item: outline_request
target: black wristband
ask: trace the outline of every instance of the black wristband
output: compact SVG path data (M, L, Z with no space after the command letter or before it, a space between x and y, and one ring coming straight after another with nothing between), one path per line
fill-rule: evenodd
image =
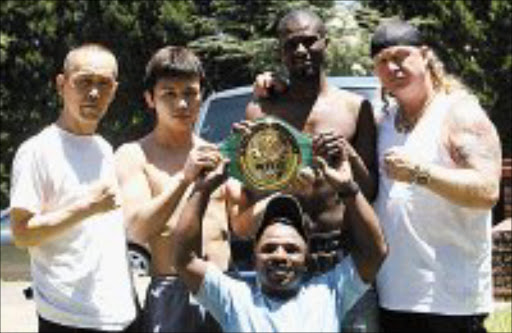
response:
M342 189L337 192L339 198L341 199L349 197L353 197L356 196L359 191L360 193L360 187L355 181L351 180L344 185Z

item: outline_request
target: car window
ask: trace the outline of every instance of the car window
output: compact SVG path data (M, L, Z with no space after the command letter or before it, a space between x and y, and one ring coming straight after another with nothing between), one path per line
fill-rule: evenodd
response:
M13 243L11 230L10 229L10 209L8 208L2 210L0 216L0 244L2 245L7 244L11 244Z
M245 109L251 97L251 93L245 93L235 96L223 97L212 100L208 106L206 116L202 124L199 135L208 141L217 143L221 141L229 135L233 123L242 120L245 116Z
M349 90L360 95L373 103L377 97L376 94L377 93L376 89L372 88L350 88L347 90Z

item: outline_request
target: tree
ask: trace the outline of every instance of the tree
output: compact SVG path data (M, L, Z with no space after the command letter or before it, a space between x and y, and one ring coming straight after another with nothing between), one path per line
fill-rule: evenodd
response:
M423 1L373 0L364 2L371 8L378 10L382 16L387 17L396 15L416 23L425 34L429 44L432 45L445 64L448 71L460 76L463 80L477 95L485 108L489 111L491 119L497 127L501 138L505 156L512 156L512 134L509 127L512 123L511 78L512 54L511 17L512 3L508 1L490 0ZM378 21L379 15L369 10L362 10L359 16L365 27L372 29Z
M350 6L338 6L332 11L329 19L327 22L328 34L330 41L328 52L328 75L346 75L363 76L372 75L373 67L373 63L369 55L369 31L359 26L356 16L358 6L357 4Z
M307 1L303 0L293 1L269 0L252 1L236 0L217 0L204 3L202 9L206 12L210 12L209 17L214 27L215 33L203 36L188 44L199 54L206 65L206 69L211 85L217 89L223 89L252 82L255 75L266 70L281 71L277 49L276 28L278 21L285 13L294 8L310 8L323 17L328 17L328 9L333 7L335 1ZM226 73L230 73L230 79L226 80Z
M117 55L120 66L119 87L114 101L107 115L100 125L99 132L116 147L121 143L141 137L151 129L153 121L150 114L146 112L142 97L142 80L146 63L153 52L164 45L189 45L201 55L212 90L250 83L256 73L270 69L276 63L275 52L274 28L278 18L291 7L308 6L324 14L334 5L334 1L285 1L271 0L253 1L231 0L136 1L132 0L79 0L75 1L29 0L5 0L0 3L1 24L0 31L0 96L1 100L0 119L1 123L0 138L0 207L8 206L8 193L11 165L15 151L23 141L57 118L60 106L55 92L54 79L60 70L66 53L71 47L87 42L94 42L106 45Z

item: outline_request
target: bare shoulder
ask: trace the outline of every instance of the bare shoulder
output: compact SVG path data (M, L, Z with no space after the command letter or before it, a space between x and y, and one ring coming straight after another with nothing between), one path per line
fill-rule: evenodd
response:
M144 152L142 146L142 142L140 139L139 141L135 141L126 143L117 148L115 152L116 158L131 160L136 161L134 160L139 160L144 158Z
M123 208L127 211L130 211L146 200L151 197L151 192L145 171L146 169L147 159L143 147L144 137L143 139L123 144L115 152L117 178L120 186L123 199L126 204Z
M446 121L444 131L450 153L452 158L457 165L464 166L471 165L479 160L486 160L489 162L498 162L501 156L501 147L496 128L489 118L486 112L480 105L476 97L467 93L460 93L455 96L453 96L454 100L449 109Z
M330 98L334 98L337 103L341 103L346 106L346 109L357 114L361 108L361 105L365 99L361 96L353 92L333 86L330 86Z
M143 165L146 163L146 159L144 151L142 144L144 139L140 140L126 143L122 145L117 149L115 153L116 165L116 169L122 173L123 170L132 171L138 168L142 169Z
M265 103L262 99L254 98L247 104L245 115L246 119L251 120L253 120L259 118L264 115L264 108L263 104Z
M497 132L494 125L489 118L486 112L480 105L476 97L468 93L459 93L453 97L454 99L449 108L445 124L446 124L446 133L450 138L455 139L459 138L462 136L469 135L477 139L485 140L487 136L496 137L497 140Z
M449 121L448 125L454 129L467 127L469 125L470 127L476 123L483 123L489 126L493 126L488 117L487 114L480 104L475 96L468 93L459 92L452 96L453 100L450 106L449 111L447 116Z

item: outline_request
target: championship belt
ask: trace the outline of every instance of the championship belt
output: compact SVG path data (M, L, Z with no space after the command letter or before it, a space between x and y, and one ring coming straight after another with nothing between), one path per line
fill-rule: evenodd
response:
M296 177L298 171L303 167L311 165L312 161L312 140L307 136L283 121L274 117L266 117L256 120L250 134L233 133L220 144L220 150L224 156L230 159L228 170L229 175L239 180L251 189L265 192L282 190Z

